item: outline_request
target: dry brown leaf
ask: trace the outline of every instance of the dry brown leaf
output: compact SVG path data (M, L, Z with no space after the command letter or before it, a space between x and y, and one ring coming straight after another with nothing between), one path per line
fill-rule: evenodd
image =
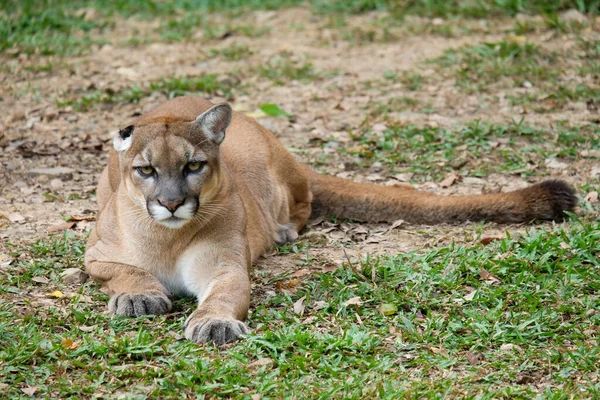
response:
M502 240L501 238L487 237L485 237L479 241L483 245L487 245L495 241Z
M299 278L306 275L310 274L312 272L308 269L300 269L292 274L293 277L298 278Z
M50 282L48 278L41 276L37 276L32 278L32 282L38 283L41 284L47 284Z
M359 225L354 229L354 233L361 234L367 234L369 233L368 229L361 225Z
M419 186L419 189L424 190L433 190L438 188L438 186L436 183L432 182L425 182Z
M314 303L312 308L314 309L312 310L318 310L326 308L328 305L328 303L324 301L318 301Z
M598 192L594 191L592 191L585 196L584 201L591 203L594 203L598 201L598 196L599 198Z
M465 296L464 297L465 300L468 301L472 301L474 297L477 292L477 290L473 290Z
M77 328L83 332L92 332L97 327L96 325L90 326L89 326L82 325Z
M61 345L66 348L69 349L74 349L78 347L78 344L69 339L65 338L65 339L61 341Z
M545 160L545 164L547 168L556 169L564 169L568 167L568 164L557 160L552 158L549 158Z
M443 188L447 188L453 185L456 181L458 177L459 176L455 173L452 173L448 175L447 174L446 178L439 183L439 186Z
M478 365L480 362L480 360L478 356L468 351L467 351L465 355L470 365Z
M11 214L9 214L8 217L9 220L14 223L20 223L25 222L25 217L19 214L15 213Z
M480 278L486 283L492 285L490 284L495 284L500 283L500 279L498 278L482 267L480 267Z
M293 303L293 307L294 313L300 316L304 315L305 307L304 301L305 303L306 296L303 296L295 302Z
M4 228L4 227L8 226L8 225L10 221L4 214L0 213L0 228Z
M38 390L37 387L33 386L29 386L25 388L21 388L21 391L25 394L29 396L34 396L34 395L37 391Z
M361 300L360 297L354 297L348 300L344 303L345 306L354 305L359 305L361 304Z
M65 222L60 224L52 226L47 229L47 232L50 233L57 232L73 228L75 226L76 222Z

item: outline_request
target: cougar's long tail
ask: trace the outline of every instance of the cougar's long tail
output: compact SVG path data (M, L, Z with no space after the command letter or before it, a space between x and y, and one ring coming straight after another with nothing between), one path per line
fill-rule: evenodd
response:
M577 204L577 200L574 189L568 184L559 180L548 180L523 189L507 193L451 196L437 195L408 188L396 187L388 187L354 182L335 177L321 175L307 168L309 176L310 187L313 195L312 206L312 216L326 215L374 222L402 219L408 222L428 224L444 223L456 223L466 221L491 221L503 223L528 222L534 220L561 220L565 215L564 211L573 211Z

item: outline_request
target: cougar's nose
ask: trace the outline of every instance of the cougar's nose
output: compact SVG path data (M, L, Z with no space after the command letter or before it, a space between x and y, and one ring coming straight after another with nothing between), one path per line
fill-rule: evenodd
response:
M163 200L157 199L158 203L168 209L169 211L174 212L185 202L185 199L179 200L173 200L171 199L167 200Z

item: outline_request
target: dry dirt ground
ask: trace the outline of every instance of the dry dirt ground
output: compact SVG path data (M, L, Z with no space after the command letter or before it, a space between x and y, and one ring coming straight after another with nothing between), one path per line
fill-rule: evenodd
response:
M487 91L471 93L459 89L454 79L427 61L443 55L445 51L485 42L496 42L514 34L515 19L491 21L451 21L410 18L402 25L388 28L394 37L385 39L377 28L373 40L361 40L365 27L377 27L384 14L373 13L347 17L344 28L337 28L330 17L313 14L306 9L277 10L248 13L240 22L267 29L267 33L253 37L235 34L208 39L199 31L191 41L165 43L153 34L156 24L136 21L116 24L117 28L104 37L110 44L94 46L87 55L67 57L1 54L0 89L2 93L0 125L0 252L8 259L8 244L28 243L68 228L82 235L91 228L96 207L94 193L114 132L135 117L166 100L166 96L156 91L138 102L95 103L81 111L76 106L59 106L60 102L78 99L93 91L118 92L165 78L216 74L232 87L231 95L211 97L213 101L229 100L235 109L254 116L274 133L301 161L311 163L322 172L380 184L396 184L412 180L410 176L377 162L365 166L339 150L352 144L354 133L370 129L377 134L391 124L460 128L470 121L479 120L505 125L522 120L541 129L552 130L556 121L565 121L574 126L598 123L598 112L583 100L572 101L552 112L536 113L522 105L511 105L508 95L524 93L531 89L495 82ZM482 237L526 230L526 226L473 225L424 227L405 224L365 224L324 222L305 230L303 240L311 242L312 269L329 268L345 260L344 246L349 258L370 254L394 254L451 242L471 243ZM464 176L449 185L436 181L412 181L415 186L444 194L489 192L521 187L541 177L523 178L517 174L493 173L483 177ZM542 29L527 33L526 40L550 51L576 49L579 35L597 39L599 22L588 16L586 29L575 34ZM578 156L547 168L547 175L564 179L580 188L593 181L597 160ZM258 73L262 68L285 63L299 67L309 62L319 78L294 80L283 77L283 85ZM276 251L262 259L257 268L277 274L296 270L306 256L303 252L282 256ZM371 113L376 107L406 96L427 107L410 107L380 115ZM271 117L260 113L259 105L272 102L295 117ZM403 80L385 79L386 74L401 77L419 73L424 79L417 91ZM218 53L236 47L245 49L241 60L229 60ZM75 224L65 224L66 217L83 217ZM136 45L123 44L138 37L146 40ZM55 66L49 71L39 67L51 63Z

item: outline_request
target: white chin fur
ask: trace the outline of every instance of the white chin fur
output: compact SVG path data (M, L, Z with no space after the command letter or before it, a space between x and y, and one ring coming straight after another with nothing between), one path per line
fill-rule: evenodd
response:
M185 204L176 210L174 214L170 212L167 208L157 205L150 206L150 214L157 222L169 228L174 229L180 228L192 219L194 215L193 204Z
M188 222L189 222L189 220L181 219L176 219L172 218L174 219L158 220L157 221L158 223L162 225L171 229L176 229L180 228Z

